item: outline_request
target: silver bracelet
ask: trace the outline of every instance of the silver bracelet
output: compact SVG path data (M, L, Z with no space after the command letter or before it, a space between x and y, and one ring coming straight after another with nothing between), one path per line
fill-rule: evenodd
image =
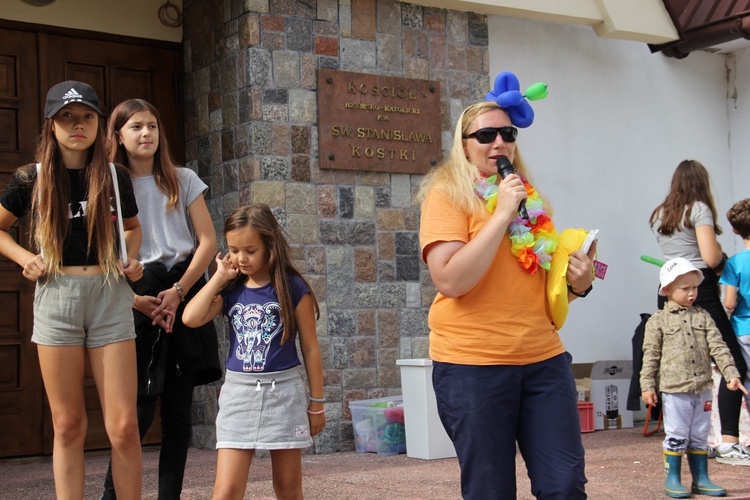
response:
M183 289L179 282L174 282L173 286L178 292L180 302L184 302L185 298Z
M321 398L315 398L311 396L309 396L309 400L315 402L319 402L323 403L326 402L326 398L325 397Z

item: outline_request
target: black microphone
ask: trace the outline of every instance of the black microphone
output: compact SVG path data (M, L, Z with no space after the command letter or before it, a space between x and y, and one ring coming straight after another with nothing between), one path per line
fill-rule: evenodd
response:
M502 180L509 175L515 173L513 165L507 157L502 155L497 158L497 166L498 172ZM522 200L519 205L518 211L521 218L528 220L529 216L525 204L525 200Z

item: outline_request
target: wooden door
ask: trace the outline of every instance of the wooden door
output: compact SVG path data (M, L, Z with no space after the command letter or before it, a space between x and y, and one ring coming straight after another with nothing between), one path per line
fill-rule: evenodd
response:
M31 343L33 284L22 276L20 269L14 262L0 256L0 456L8 456L43 453L44 394L35 345ZM40 102L37 85L33 84L37 70L36 65L35 36L27 32L0 30L0 192L4 190L17 167L32 161L33 142L40 129ZM22 219L11 231L12 236L24 246L28 245L28 223Z
M4 188L17 166L33 161L34 142L41 128L43 107L47 89L62 80L78 80L90 84L97 92L105 119L118 102L135 97L146 99L159 109L170 146L177 161L184 162L184 134L179 87L181 52L179 45L125 38L120 41L109 35L83 34L52 28L47 33L44 27L34 25L26 29L0 29L0 188ZM35 347L31 344L33 285L22 277L19 266L0 258L0 339L0 457L52 453L51 419L44 395ZM89 424L85 446L87 450L109 447L102 419L100 402L88 365L85 380L85 395ZM158 417L143 443L153 443L160 441L160 424ZM23 219L14 231L14 238L27 231L27 221Z
M154 104L160 112L172 153L179 163L184 163L184 134L181 97L178 90L181 72L179 45L168 48L86 39L48 34L39 34L40 87L44 92L56 83L67 80L76 80L91 84L100 99L101 109L106 118L118 103L129 98L142 98Z

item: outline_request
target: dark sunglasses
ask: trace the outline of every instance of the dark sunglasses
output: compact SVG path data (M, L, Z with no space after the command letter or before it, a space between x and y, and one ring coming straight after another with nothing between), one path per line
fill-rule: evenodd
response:
M494 127L482 128L470 134L463 136L463 139L474 138L481 144L488 144L494 142L498 134L498 132L504 142L515 142L518 134L518 128L511 126L505 126L503 127Z

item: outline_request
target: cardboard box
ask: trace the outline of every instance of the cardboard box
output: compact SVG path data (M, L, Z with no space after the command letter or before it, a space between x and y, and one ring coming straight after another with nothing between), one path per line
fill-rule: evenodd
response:
M590 393L591 381L589 377L584 378L577 378L575 379L579 402L590 402Z
M371 452L386 455L392 455L406 452L406 444L403 401L402 396L392 396L388 397L357 401L350 401L349 406L352 417L352 423L354 430L355 446L356 452Z
M633 412L626 410L626 402L631 380L632 368L632 360L605 360L595 362L592 367L591 374L591 401L594 406L594 429L599 430L629 428L633 428Z

